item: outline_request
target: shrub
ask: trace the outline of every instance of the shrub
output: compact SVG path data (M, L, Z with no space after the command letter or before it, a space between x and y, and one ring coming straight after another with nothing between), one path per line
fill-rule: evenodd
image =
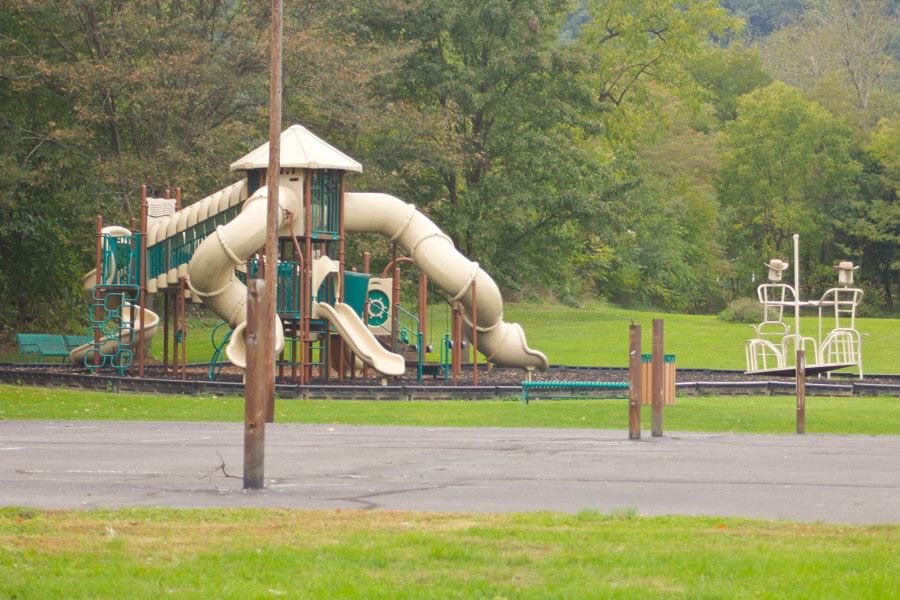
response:
M732 300L727 306L718 316L722 320L732 323L740 323L753 324L760 323L764 317L764 309L757 299L743 297Z

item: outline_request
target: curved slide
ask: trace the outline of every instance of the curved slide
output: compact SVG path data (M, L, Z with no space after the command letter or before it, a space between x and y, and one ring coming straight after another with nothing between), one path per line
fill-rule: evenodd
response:
M218 226L214 232L205 238L193 255L188 265L188 284L193 294L202 299L204 304L236 330L226 348L226 355L231 362L241 368L246 368L246 346L243 335L246 324L246 286L236 278L234 270L265 244L267 224L267 187L261 187L247 200L238 216L226 224ZM278 211L278 227L286 223L285 210L299 213L302 206L299 195L292 189L283 185L279 187L279 205L283 210ZM280 353L284 345L284 335L280 320L276 316L275 321L276 340L275 351Z
M119 308L122 320L128 323L130 327L124 330L120 328L122 335L118 337L108 338L108 336L100 337L99 346L103 356L111 356L116 353L120 342L127 345L131 343L132 330L137 337L141 329L141 321L138 307L131 304L125 304ZM86 365L85 359L93 360L92 350L96 349L93 341L73 348L68 357L72 363L79 365ZM151 339L156 332L160 318L155 312L145 308L143 325L146 339ZM91 297L96 283L96 268L92 270L83 276L82 287L84 293ZM131 230L120 226L107 226L100 230L102 234L114 236L132 236ZM114 263L109 270L115 272L116 268ZM115 262L115 256L110 257ZM110 283L109 278L105 283Z
M470 340L475 326L478 331L478 350L490 361L499 365L544 370L549 366L545 354L528 347L524 332L520 325L503 321L501 294L494 280L474 262L457 251L449 237L433 222L413 205L393 196L382 193L349 193L345 194L344 220L347 232L368 233L379 233L404 247L410 254L417 267L427 275L441 288L463 304L466 333ZM477 309L477 324L473 324L471 318L473 306ZM473 302L472 282L476 282L475 302Z
M352 350L357 357L383 375L388 376L399 376L404 374L406 367L404 358L400 355L390 352L374 337L352 307L345 303L338 302L333 305L316 301L313 306L313 313L315 317L328 320Z
M110 356L116 353L120 344L129 345L132 340L132 331L136 338L141 330L139 307L129 304L124 304L120 309L122 320L130 325L130 329L119 329L122 333L119 337L110 339L103 337L99 340L100 351L102 356ZM73 349L69 355L70 362L81 365L88 365L96 353L95 344L89 342ZM146 339L151 339L157 329L160 318L156 313L144 308L144 328Z

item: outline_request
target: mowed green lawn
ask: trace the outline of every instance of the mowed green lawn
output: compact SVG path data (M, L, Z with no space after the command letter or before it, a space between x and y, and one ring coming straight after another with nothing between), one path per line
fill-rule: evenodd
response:
M611 513L438 514L415 512L321 511L235 509L185 510L131 508L113 511L47 511L21 507L0 508L0 598L90 599L151 598L464 598L814 598L879 599L896 597L900 586L900 525L853 526L699 517L643 517L627 506ZM482 426L608 427L626 432L627 408L625 400L536 402L527 406L515 400L481 402L399 402L277 401L278 422ZM108 419L241 421L242 398L146 396L0 385L0 419ZM679 398L675 407L665 407L667 431L694 430L789 433L794 430L793 397L730 398ZM809 398L807 431L823 433L900 433L897 398Z
M900 598L900 525L854 526L696 517L642 517L628 506L608 515L595 513L442 514L407 512L320 511L229 509L195 511L133 508L113 511L50 511L10 506L0 509L0 598L492 598ZM553 364L626 366L629 319L643 325L645 352L650 350L651 320L657 316L666 320L666 353L676 354L679 367L743 369L743 344L751 328L708 317L631 312L600 305L584 310L522 303L506 307L505 319L523 324L531 346L545 352ZM277 401L275 418L280 422L413 425L578 427L619 429L627 435L627 403L623 400L539 401L523 407L515 398L503 402L375 402ZM145 396L0 385L0 419L239 421L244 417L242 398ZM665 431L717 431L751 433L789 433L795 430L793 397L678 397L676 406L665 408ZM807 398L808 433L900 435L900 398ZM867 373L899 373L891 341L900 331L898 320L860 320L859 329L868 335L864 346ZM191 334L191 352L209 355L209 345L199 333L212 328L201 322Z
M514 397L507 400L476 401L422 401L400 402L284 400L276 401L276 421L290 423L426 426L590 428L627 430L629 402L625 399L536 401L524 406ZM153 396L0 385L0 420L114 420L243 422L244 400L240 397ZM729 397L678 397L675 405L664 409L664 428L669 431L692 431L748 433L788 433L796 431L796 404L793 396ZM840 434L900 435L900 397L819 397L811 396L807 398L806 429L808 433ZM645 429L649 429L650 419L649 407L644 407L642 421Z
M664 352L676 355L677 365L684 368L745 369L744 344L753 333L749 325L728 323L713 315L683 315L622 309L598 301L584 308L535 303L509 303L504 305L504 320L521 324L525 332L529 346L546 354L551 364L586 366L627 366L629 331L631 320L642 327L642 346L645 353L651 353L653 319L664 319ZM900 319L857 319L857 329L866 336L863 343L864 371L870 374L900 374L900 355L894 342L900 335ZM212 355L211 334L216 321L215 317L189 321L187 355L188 362L206 362ZM437 348L449 322L445 307L431 307L426 342ZM801 330L805 336L818 337L818 320L813 317L802 317ZM162 359L161 335L153 341L153 356ZM430 359L439 359L436 352Z
M675 354L678 366L684 368L745 369L744 344L753 332L749 325L728 323L713 315L684 315L641 311L618 308L602 302L594 302L584 308L577 308L537 303L508 303L504 305L504 320L521 323L526 334L529 346L545 353L551 364L587 366L627 366L629 326L632 320L642 327L643 352L651 352L652 322L656 317L664 320L665 354ZM894 342L900 335L900 319L867 319L857 319L857 329L866 336L863 343L864 369L867 374L900 374L900 355ZM188 319L186 360L190 363L208 362L213 354L211 335L218 320L210 313L205 317ZM430 308L427 342L437 348L449 322L448 312L442 305ZM814 317L803 317L800 328L804 335L817 337L818 323ZM163 346L162 335L157 335L152 342L152 357L162 360ZM4 352L0 359L7 361L18 361L18 352ZM221 340L225 330L220 330L216 339ZM429 358L437 361L437 352Z
M712 315L687 315L633 311L595 302L587 308L573 308L530 303L517 303L504 306L504 319L522 324L526 333L529 345L544 352L552 364L599 366L627 366L630 319L642 327L642 351L651 353L653 319L664 319L664 351L668 354L675 354L677 365L684 368L745 369L744 345L753 332L749 325L728 323ZM857 331L866 336L863 342L864 372L870 374L900 374L900 349L896 344L900 331L900 319L857 319ZM818 337L818 320L814 317L802 317L801 331L805 336Z
M731 519L671 517L643 518L626 509L609 516L590 511L575 513L454 514L369 511L312 511L244 509L184 510L134 508L115 511L39 511L21 508L0 508L0 597L22 599L267 599L386 599L664 599L886 599L895 598L900 587L900 528L893 526L856 527Z

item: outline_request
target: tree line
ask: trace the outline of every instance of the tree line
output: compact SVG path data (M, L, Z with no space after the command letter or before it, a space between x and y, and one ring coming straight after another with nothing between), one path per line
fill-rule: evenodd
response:
M810 289L830 287L836 260L855 260L872 311L893 311L900 267L898 72L895 4L886 0L747 1L529 0L304 0L285 3L284 58L284 123L302 123L364 164L365 172L347 179L350 189L387 191L415 203L448 232L460 250L481 263L510 295L548 295L567 302L597 296L623 305L708 313L751 293L769 257L789 258L790 235L801 234ZM146 183L154 196L180 185L189 203L233 181L228 163L267 139L269 3L219 0L0 0L0 330L59 327L76 317L81 274L92 264L95 214L118 224L138 215L138 188ZM387 258L387 244L365 238L350 241L350 257L365 249Z

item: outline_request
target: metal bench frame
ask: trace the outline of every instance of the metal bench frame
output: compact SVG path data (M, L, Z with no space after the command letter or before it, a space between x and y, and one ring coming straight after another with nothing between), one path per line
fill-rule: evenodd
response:
M16 333L15 337L19 346L20 356L20 362L31 362L25 360L26 355L36 354L38 357L38 362L42 362L43 357L62 357L64 362L69 356L70 351L66 345L64 337L58 334L36 334Z
M607 398L611 396L586 396L582 394L574 394L573 392L579 390L599 390L622 389L627 390L630 385L626 382L589 382L567 381L527 381L522 383L522 404L528 404L529 398L549 398L562 399L585 398ZM624 397L616 395L612 397Z

